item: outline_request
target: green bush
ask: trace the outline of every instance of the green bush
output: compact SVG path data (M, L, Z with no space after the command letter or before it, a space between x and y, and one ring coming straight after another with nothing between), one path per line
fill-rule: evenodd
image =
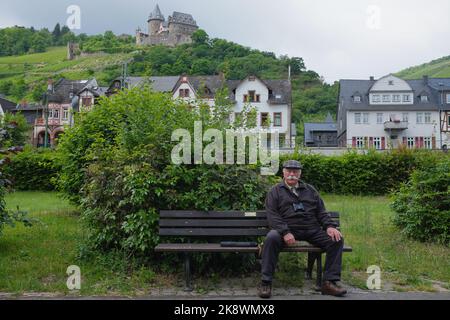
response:
M61 165L59 161L57 161L58 154L54 151L49 149L36 149L28 147L23 151L11 157L11 162L4 169L5 173L8 175L12 182L12 187L16 190L55 190L54 180L61 169Z
M209 107L201 105L198 113L184 103L173 101L169 95L153 92L145 89L122 92L109 99L105 99L89 113L79 115L73 128L67 131L60 141L59 147L64 165L59 180L60 189L73 200L81 205L83 219L88 229L88 246L105 251L118 250L127 252L131 255L152 257L154 247L160 240L158 236L158 211L164 209L224 210L228 209L253 210L261 208L269 185L254 167L233 165L198 165L192 164L174 165L171 160L172 148L179 143L170 141L174 129L186 129L193 135L194 122L201 119L204 130L211 128L223 129L226 125L207 111ZM211 255L199 257L203 266L209 266ZM234 257L241 260L250 257ZM216 265L224 266L223 261Z
M437 153L426 150L419 150L397 149L386 153L380 153L372 150L365 154L359 154L353 151L337 156L326 156L314 154L303 154L297 153L293 155L283 155L280 160L280 165L287 159L294 159L298 160L303 164L302 177L305 181L313 185L322 192L341 194L380 195L388 194L393 191L398 189L403 182L407 181L412 172L416 169L435 165L441 159L449 156L441 152ZM279 174L281 175L282 170L280 166Z
M407 236L420 241L432 241L448 245L450 245L450 159L446 158L435 166L430 166L413 172L410 179L407 183L403 184L399 191L394 196L391 206L395 213L394 222Z

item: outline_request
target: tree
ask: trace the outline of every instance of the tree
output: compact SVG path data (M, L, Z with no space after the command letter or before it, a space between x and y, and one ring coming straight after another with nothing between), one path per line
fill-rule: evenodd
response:
M57 23L52 33L53 40L53 44L55 45L59 45L61 36L61 30L60 25L61 24Z
M195 44L210 44L209 36L204 30L200 29L197 29L192 35L192 39Z

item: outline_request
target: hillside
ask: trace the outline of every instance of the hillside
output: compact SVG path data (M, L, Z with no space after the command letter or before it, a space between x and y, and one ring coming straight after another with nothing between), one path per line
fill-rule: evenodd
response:
M82 79L95 76L103 85L109 84L112 77L115 77L122 62L130 58L131 54L118 53L114 54L95 54L70 61L66 59L67 51L66 47L53 47L46 52L16 56L0 57L0 93L5 93L10 99L17 100L24 98L28 100L34 100L41 95L48 78L56 79L63 77L70 79ZM24 91L23 95L20 91Z
M83 43L83 51L93 52L89 55L72 61L66 60L66 47L53 47L45 52L16 56L0 57L0 92L15 102L25 99L29 101L39 101L45 89L48 78L58 79L62 77L70 79L83 79L95 77L102 86L110 85L110 81L121 74L121 66L123 62L132 59L128 66L128 75L133 76L160 76L185 74L196 75L210 75L223 73L227 79L241 79L252 74L265 79L287 79L288 69L291 65L293 109L293 122L297 123L299 134L302 132L303 122L313 120L324 120L328 113L335 114L336 106L337 84L327 85L315 71L307 70L302 57L277 56L271 52L263 52L222 39L212 39L201 29L193 37L194 43L173 47L155 46L138 48L128 43L124 45L114 39L114 35L108 32L103 36L93 36ZM109 48L112 40L116 45L107 53L94 53ZM130 53L112 53L116 51Z
M396 73L396 75L402 78L407 79L417 79L422 77L427 74L430 77L437 77L435 78L444 77L450 77L450 56L446 56L432 61L430 62L408 68Z

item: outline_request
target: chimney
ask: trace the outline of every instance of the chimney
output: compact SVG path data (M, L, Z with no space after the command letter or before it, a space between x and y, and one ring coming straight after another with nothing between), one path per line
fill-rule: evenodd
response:
M48 80L48 85L47 90L48 92L52 92L53 94L53 80L51 79Z
M423 79L424 84L428 84L429 77L427 76L429 75L425 75L424 74Z
M370 81L374 81L374 76L370 76Z

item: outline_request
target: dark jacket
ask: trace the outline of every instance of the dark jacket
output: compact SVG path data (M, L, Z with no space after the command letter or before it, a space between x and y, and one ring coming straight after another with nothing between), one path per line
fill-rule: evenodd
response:
M312 186L299 180L299 185L297 189L298 197L293 193L283 181L274 186L267 194L265 205L268 220L270 228L278 231L283 236L290 232L291 229L312 229L320 227L324 229L330 227L337 227L331 218L330 214L326 211L324 203L316 189ZM302 203L304 210L298 211L294 210L293 203Z

